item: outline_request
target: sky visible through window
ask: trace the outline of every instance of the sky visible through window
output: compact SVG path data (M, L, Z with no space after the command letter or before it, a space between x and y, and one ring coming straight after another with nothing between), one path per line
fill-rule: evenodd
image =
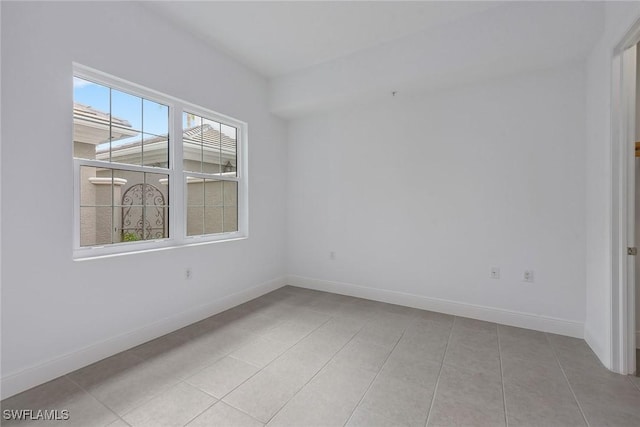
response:
M131 128L139 132L145 140L151 138L168 135L168 107L155 102L82 79L74 76L74 102L79 103L128 122ZM120 145L140 140L140 135L113 141L114 146ZM98 150L108 148L108 140L106 143L97 145ZM113 126L118 125L113 122Z
M133 130L139 131L145 140L151 138L168 135L168 129L169 111L166 105L158 103L79 78L74 76L73 84L74 92L74 102L79 103L128 122ZM113 146L121 145L140 140L140 135L114 141ZM236 136L236 129L223 125L221 130L224 134L235 140ZM97 149L108 149L108 140L103 144L98 144Z

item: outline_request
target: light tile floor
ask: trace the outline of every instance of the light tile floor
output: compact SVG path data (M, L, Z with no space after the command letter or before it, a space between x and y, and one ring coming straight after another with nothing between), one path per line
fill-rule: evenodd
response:
M604 368L583 340L293 287L285 287L260 298L84 368L3 401L1 409L68 409L71 418L67 421L3 422L3 425L110 426L337 426L640 426L640 378L615 375Z

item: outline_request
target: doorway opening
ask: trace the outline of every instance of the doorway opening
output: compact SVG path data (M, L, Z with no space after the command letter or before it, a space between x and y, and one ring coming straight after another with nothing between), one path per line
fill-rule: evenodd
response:
M636 374L636 352L636 336L636 305L640 309L640 304L636 304L636 283L640 284L640 262L638 258L636 245L640 243L640 221L636 221L636 215L640 215L640 180L636 186L636 174L640 172L640 160L636 160L636 142L640 141L640 79L637 75L640 71L640 56L638 50L640 39L640 21L636 21L632 28L614 50L612 70L611 126L612 194L612 234L611 249L612 253L611 312L612 316L611 329L611 370L623 374Z

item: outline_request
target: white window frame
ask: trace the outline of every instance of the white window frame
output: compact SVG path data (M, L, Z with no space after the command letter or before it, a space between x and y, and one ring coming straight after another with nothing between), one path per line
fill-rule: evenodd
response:
M73 157L73 142L70 147L74 170L73 213L73 260L79 260L120 255L179 247L235 240L248 238L248 188L247 165L248 127L247 123L211 110L79 64L73 62L73 76L169 106L169 169L117 163L98 160L80 159ZM150 172L169 175L169 237L163 239L116 243L92 246L80 246L80 166L102 167L140 172ZM191 113L237 128L236 140L237 154L236 177L220 176L214 179L233 181L238 182L238 231L228 232L190 236L186 236L187 186L186 176L199 177L204 174L210 179L211 175L183 170L183 138L182 120L183 112Z

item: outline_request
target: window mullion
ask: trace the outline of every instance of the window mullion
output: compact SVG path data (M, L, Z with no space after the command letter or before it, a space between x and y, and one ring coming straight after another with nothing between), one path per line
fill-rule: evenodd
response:
M73 189L74 187L73 196L74 201L73 218L73 245L74 251L80 250L80 240L81 242L80 233L80 217L81 213L80 204L80 192L79 188L80 182L80 164L79 160L74 158L73 162L74 166L73 180Z
M219 174L215 173L201 172L185 171L185 174L191 177L223 181L239 182L241 180L235 176L222 176Z
M75 160L77 160L81 166L86 166L109 169L113 169L129 171L134 172L143 172L155 174L165 174L170 173L170 169L161 168L149 166L141 166L129 164L121 163L117 163L101 160L96 160L79 158Z

